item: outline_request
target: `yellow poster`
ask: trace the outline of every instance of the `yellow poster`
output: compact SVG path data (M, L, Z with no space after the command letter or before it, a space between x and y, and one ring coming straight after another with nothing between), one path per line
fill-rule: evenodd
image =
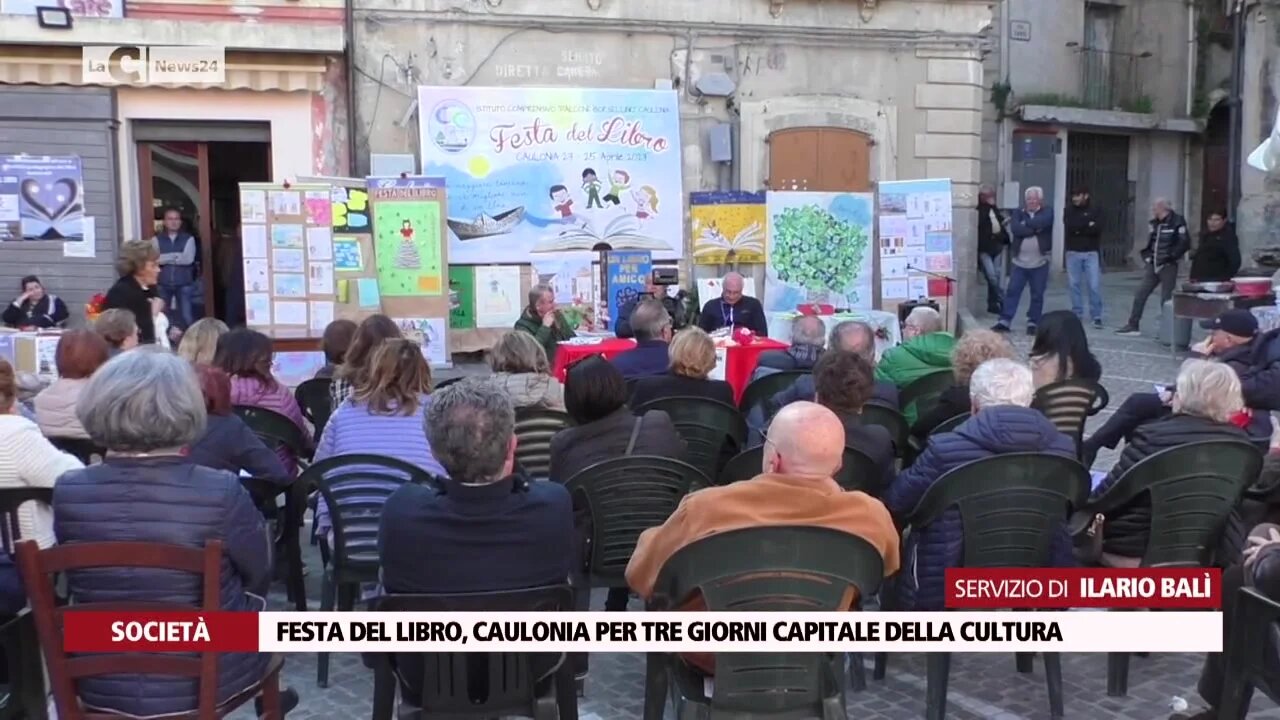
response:
M693 239L693 255L695 264L765 263L766 220L765 192L696 192L690 194L691 232Z

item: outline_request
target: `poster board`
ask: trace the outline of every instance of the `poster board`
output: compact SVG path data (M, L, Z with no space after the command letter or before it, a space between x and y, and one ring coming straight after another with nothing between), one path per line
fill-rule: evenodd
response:
M336 300L334 317L359 323L368 316L381 312L381 304L361 305L360 279L376 283L377 271L372 242L372 229L366 180L362 178L330 177L298 177L299 182L323 184L330 188L331 213L331 225L334 242L334 265ZM366 300L370 294L366 286Z
M84 185L82 162L79 156L2 155L0 159L0 241L49 241L80 242L84 239L83 224L85 210Z
M362 307L372 306L375 291L382 311L396 322L407 337L421 343L425 357L435 366L448 366L450 358L449 343L450 302L449 297L449 271L446 238L447 201L444 180L436 176L368 177L367 185L372 233L372 256L376 269L375 279L359 278L356 284L357 299Z
M609 328L615 331L622 314L622 308L645 292L652 272L653 262L651 253L643 251L614 251L606 254L606 276L607 314L610 319Z
M766 203L766 192L690 192L690 232L692 240L692 258L695 265L741 264L763 263L765 259Z
M953 226L952 188L950 179L881 182L878 186L878 237L876 245L880 271L879 299L882 309L894 312L899 304L910 300L931 299L942 305L954 287L946 278L954 278L953 255Z
M798 305L814 303L830 305L837 309L867 310L873 308L874 238L874 195L867 193L770 191L766 195L766 211L768 218L764 302L766 312L795 311Z
M320 338L329 322L334 319L336 290L330 187L323 184L297 184L241 183L240 189L246 318L248 326L275 338Z

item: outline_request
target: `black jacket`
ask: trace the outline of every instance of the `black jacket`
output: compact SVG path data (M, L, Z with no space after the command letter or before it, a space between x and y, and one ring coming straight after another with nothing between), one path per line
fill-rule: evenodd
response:
M706 332L711 332L731 324L735 327L746 327L759 336L768 336L767 319L760 301L744 294L734 306L724 303L721 298L715 298L704 304L697 324Z
M650 411L639 419L624 406L610 415L590 423L567 428L559 432L551 439L549 477L556 482L565 483L578 472L599 462L623 456L638 420L641 422L632 451L632 455L659 455L684 461L686 457L685 445L667 414L660 411Z
M845 431L845 446L861 451L873 460L879 472L880 484L872 494L877 496L891 485L897 476L895 449L889 431L883 426L862 424L861 415L843 415L839 416Z
M15 301L5 308L2 319L5 325L18 328L32 327L42 329L53 328L61 325L68 318L69 314L65 303L58 297L46 292L40 301L34 303L29 300L19 305Z
M1242 262L1237 238L1233 224L1228 224L1216 232L1207 232L1202 235L1200 244L1193 254L1189 278L1196 281L1217 282L1228 281L1238 272Z
M911 434L923 440L927 438L937 426L950 419L962 414L971 412L972 407L969 389L967 385L952 385L940 395L934 407L926 414L919 417L911 429Z
M978 248L980 253L993 257L999 255L1009 243L1009 237L1002 225L993 225L991 221L991 212L995 213L998 220L1003 222L1005 215L993 205L979 202L977 209L978 213Z
M631 408L640 408L646 403L654 400L671 397L698 397L718 401L735 407L733 387L724 380L700 379L668 373L661 375L640 378L636 383L630 401Z
M1063 214L1063 220L1065 231L1065 250L1071 252L1096 252L1100 250L1101 222L1096 209L1090 205L1078 206L1071 204L1065 210Z
M242 470L253 477L279 485L288 485L293 481L275 452L267 447L237 415L219 415L209 414L205 433L189 447L188 459L195 464L214 469L229 471L238 475Z
M154 287L144 289L133 276L123 276L107 291L104 309L124 309L133 312L138 329L139 344L154 344L156 340L154 320L150 303L151 299L158 296Z
M1190 248L1190 235L1184 218L1175 212L1170 211L1164 220L1151 219L1150 223L1151 229L1147 244L1140 254L1144 260L1153 261L1156 267L1178 262Z

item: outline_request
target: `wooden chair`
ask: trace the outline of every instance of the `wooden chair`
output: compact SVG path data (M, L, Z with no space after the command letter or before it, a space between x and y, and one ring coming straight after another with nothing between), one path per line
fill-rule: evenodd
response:
M90 711L82 707L74 683L85 678L133 674L189 678L198 681L197 709L178 715L167 715L165 720L212 720L223 717L261 694L265 719L282 720L279 675L284 660L279 656L273 657L262 680L219 704L216 699L218 687L218 653L203 652L196 655L129 653L68 656L63 645L63 621L68 613L101 611L126 612L131 610L145 612L191 611L193 607L166 603L92 602L58 606L54 592L53 575L70 571L115 567L181 571L202 576L202 602L195 608L209 613L220 611L221 541L213 540L200 549L155 543L131 542L74 543L41 550L32 539L18 543L17 558L31 604L60 720L114 720L128 716Z

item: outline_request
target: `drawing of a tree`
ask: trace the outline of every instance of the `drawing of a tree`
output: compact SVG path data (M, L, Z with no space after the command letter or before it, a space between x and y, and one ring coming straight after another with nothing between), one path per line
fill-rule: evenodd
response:
M869 238L865 228L836 217L818 205L787 208L773 218L772 264L780 280L789 284L801 287L813 294L837 294L842 292L858 278Z

